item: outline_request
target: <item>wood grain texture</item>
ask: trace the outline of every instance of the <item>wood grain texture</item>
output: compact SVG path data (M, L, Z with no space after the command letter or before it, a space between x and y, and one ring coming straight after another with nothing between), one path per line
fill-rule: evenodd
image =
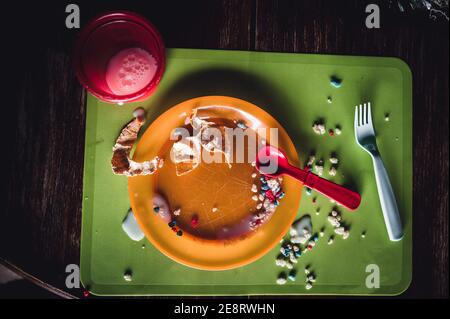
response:
M289 1L259 0L256 9L256 50L330 54L343 54L399 57L409 64L413 74L413 167L413 227L414 231L413 256L413 279L410 289L402 296L438 297L448 295L448 104L448 27L445 23L439 24L420 15L404 16L396 13L381 3L381 28L369 30L365 28L365 1Z
M414 103L413 125L414 179L414 220L413 283L402 297L448 297L448 75L448 22L434 22L422 14L402 15L391 10L381 1L381 30L369 30L364 27L366 1L286 0L222 0L206 1L165 1L157 4L144 1L79 1L83 25L95 15L107 10L122 9L137 11L149 18L161 32L168 47L182 47L333 54L376 55L400 57L408 63L413 73ZM4 204L0 212L0 257L52 285L65 290L65 265L79 262L85 117L85 92L78 83L72 71L70 52L77 30L66 30L64 25L66 1L60 3L45 7L35 4L25 12L18 5L10 8L11 15L21 12L23 22L7 40L20 50L9 55L12 107L8 108L6 130L12 136L5 141L8 151L4 155Z

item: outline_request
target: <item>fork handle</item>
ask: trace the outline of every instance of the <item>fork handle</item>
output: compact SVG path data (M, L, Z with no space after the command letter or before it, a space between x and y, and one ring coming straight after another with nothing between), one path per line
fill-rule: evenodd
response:
M373 161L375 176L378 192L384 219L388 234L391 241L397 241L402 239L403 235L403 230L402 226L399 212L395 196L388 175L381 158L378 154L373 156Z

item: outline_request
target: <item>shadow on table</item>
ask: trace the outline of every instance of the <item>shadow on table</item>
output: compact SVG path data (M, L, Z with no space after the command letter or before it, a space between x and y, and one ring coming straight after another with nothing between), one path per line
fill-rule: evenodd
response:
M0 285L0 299L59 299L61 298L48 291L25 280L17 280L15 281Z
M300 125L294 121L296 119L289 116L289 108L283 107L293 102L288 101L286 97L276 92L272 85L263 79L242 71L225 68L214 68L191 73L181 78L164 92L159 98L160 102L160 108L152 116L156 117L171 107L186 100L202 96L215 95L229 96L245 100L259 106L270 114L280 122L294 142L303 141L305 135ZM296 145L298 150L300 145Z
M310 130L310 126L306 127L298 122L298 116L291 116L292 109L300 109L300 111L307 106L301 105L292 105L293 102L274 88L272 84L261 78L255 76L243 71L226 68L212 68L210 69L193 72L181 78L177 81L158 97L160 101L159 106L151 116L155 118L168 109L186 100L202 96L213 95L220 95L229 96L242 99L250 102L260 107L276 118L285 129L292 140L296 148L299 153L301 166L311 150L316 148L317 146L307 139L306 130ZM348 179L346 185L351 189L356 190L361 186L348 174Z

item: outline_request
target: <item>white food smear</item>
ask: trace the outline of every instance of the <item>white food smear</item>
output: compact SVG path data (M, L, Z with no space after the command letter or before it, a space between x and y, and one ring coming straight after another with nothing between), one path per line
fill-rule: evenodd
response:
M312 234L312 223L311 218L309 215L305 215L293 223L290 229L291 241L293 243L297 243L304 244L311 238Z
M130 208L127 214L122 223L122 228L125 233L134 241L139 241L143 239L145 235L140 228L131 209ZM153 198L153 207L158 207L158 212L153 211L152 213L158 214L158 215L164 222L168 223L172 220L170 212L169 206L166 200L163 196L159 194L155 194Z
M138 241L142 240L145 236L138 224L131 209L130 208L125 218L122 223L122 228L127 235L134 241Z
M153 208L158 207L158 212L154 211L153 213L158 214L159 217L167 223L169 223L172 219L168 202L167 201L162 195L158 194L154 194L153 199Z
M199 164L201 160L201 148L205 149L206 151L215 153L218 152L224 154L225 158L229 167L231 168L230 155L226 152L223 151L229 149L228 145L223 146L221 137L217 136L217 131L220 128L214 127L215 123L204 120L197 116L197 109L194 109L191 115L185 119L185 123L191 125L194 131L194 135L192 136L182 138L181 140L173 144L170 155L172 160L176 165L176 172L177 176L185 175L195 169ZM229 143L226 139L224 143Z

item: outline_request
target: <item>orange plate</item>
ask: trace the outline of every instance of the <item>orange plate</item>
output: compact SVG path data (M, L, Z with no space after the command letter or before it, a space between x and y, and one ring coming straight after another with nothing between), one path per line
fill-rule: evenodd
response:
M291 164L298 165L298 158L294 145L284 129L274 118L260 108L246 101L234 98L221 96L207 96L192 99L181 103L171 108L155 120L144 133L136 147L133 157L136 161L150 160L158 155L165 157L164 167L153 175L132 177L128 178L129 197L134 214L141 228L150 242L167 256L180 263L190 267L207 270L223 270L239 267L255 261L273 248L287 232L295 217L300 203L302 184L285 175L282 186L286 195L268 222L252 233L233 240L217 240L203 236L191 235L196 233L208 234L208 227L220 227L222 223L234 221L242 217L243 210L256 206L250 189L253 182L250 173L241 173L249 169L250 164L233 164L234 169L228 169L227 164L200 164L193 172L176 177L173 165L164 154L168 154L167 149L170 134L174 128L183 126L186 118L197 107L200 116L213 117L232 120L244 119L251 124L253 129L262 128L278 128L278 146L285 151ZM195 212L199 217L199 228L185 231L185 235L178 237L163 220L153 213L152 197L156 190L167 198L172 210L181 206L180 222L184 221L184 226L189 228L189 224L186 220ZM211 212L211 207L218 205L218 212ZM216 166L207 165L223 165L220 169ZM236 165L246 165L238 169Z

